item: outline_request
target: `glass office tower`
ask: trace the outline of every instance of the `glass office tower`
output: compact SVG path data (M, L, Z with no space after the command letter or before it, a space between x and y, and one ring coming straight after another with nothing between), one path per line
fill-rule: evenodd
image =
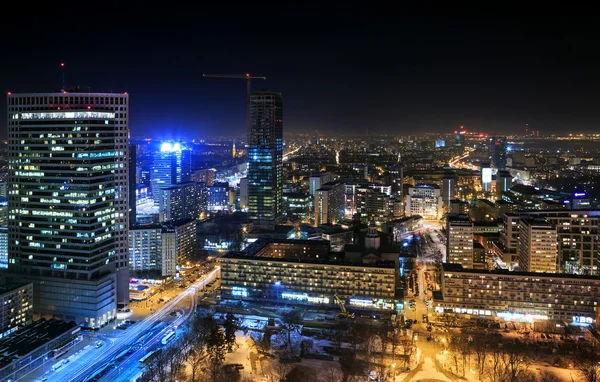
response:
M282 212L282 176L283 142L282 132L283 122L282 94L268 91L260 91L252 94L250 99L249 110L250 127L248 141L248 208L249 218L257 228L266 229L273 229L280 220Z
M129 302L128 241L128 94L58 92L33 94L8 94L9 222L9 277L34 283L34 311L39 314L75 322L96 329L116 317L117 306L126 308Z

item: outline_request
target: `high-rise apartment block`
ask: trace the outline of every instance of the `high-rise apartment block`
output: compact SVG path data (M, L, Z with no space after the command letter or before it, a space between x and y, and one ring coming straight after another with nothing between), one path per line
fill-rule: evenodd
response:
M435 220L440 219L443 214L443 201L439 187L434 185L427 185L424 184L409 188L409 192L406 198L405 211L406 209L406 215L410 216L419 215L426 219Z
M344 216L344 185L338 182L331 182L323 185L315 192L313 207L314 207L314 217L315 227L323 224L339 222Z
M447 239L446 262L460 264L465 268L473 269L473 223L468 215L456 214L448 214L447 219Z
M445 212L450 212L450 201L455 199L456 195L457 181L456 176L453 172L449 172L444 175L442 181L442 185L441 192L443 204L443 208Z
M600 245L599 236L600 210L550 210L528 211L530 210L504 214L503 220L504 224L503 229L500 233L500 241L505 251L515 253L519 242L519 236L520 218L527 216L543 218L550 222L556 230L558 246L557 250L558 260L558 272L585 274L598 274L598 267L600 263Z
M194 219L198 219L201 212L207 212L207 190L203 183L187 182L162 189L162 197L160 201L160 221L166 222L171 220Z
M318 190L323 184L331 182L335 179L333 179L333 174L330 172L323 172L325 173L320 173L312 175L309 179L309 191L311 196L314 196L317 189Z
M76 322L85 327L98 328L116 317L117 306L126 307L129 301L128 242L129 217L128 198L128 113L129 99L127 94L65 92L54 93L8 94L9 221L9 279L32 282L34 286L34 308L36 313Z
M519 243L517 249L517 254L519 258L519 265L520 271L527 272L532 272L553 273L557 271L557 235L556 230L550 222L543 218L537 217L527 216L520 219L519 232Z
M282 213L283 171L283 107L281 94L268 91L260 91L252 94L250 98L249 111L250 128L248 134L248 210L249 218L256 228L273 229L280 220Z
M145 276L151 274L162 277L173 276L177 275L177 266L185 262L193 256L197 248L196 243L196 220L186 219L181 221L132 227L129 233L130 257L130 269L134 274Z
M0 338L3 338L19 329L31 323L33 316L33 285L30 283L13 283L15 284L0 285Z

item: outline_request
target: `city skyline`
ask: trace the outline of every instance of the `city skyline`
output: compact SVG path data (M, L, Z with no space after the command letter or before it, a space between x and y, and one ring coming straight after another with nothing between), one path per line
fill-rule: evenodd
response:
M304 12L229 14L208 11L196 18L176 12L166 14L159 24L153 23L155 16L150 16L147 24L126 24L105 20L108 26L118 26L117 38L106 44L101 33L71 33L69 45L35 45L36 38L49 27L45 17L4 41L5 51L21 52L0 64L0 88L7 92L52 91L61 87L64 69L66 84L96 91L129 92L136 107L131 110L132 135L164 139L193 138L221 134L242 135L245 129L244 83L235 80L223 81L201 77L205 73L249 73L268 77L266 81L254 81L253 90L276 89L286 96L286 130L292 133L318 130L324 134L342 130L348 133L415 133L425 130L443 133L463 125L472 130L520 132L526 124L546 135L565 130L590 131L600 124L593 101L599 87L594 73L600 57L590 49L597 32L583 21L577 24L566 15L564 19L543 21L523 16L478 17L473 14L438 10L425 13L417 9L399 16L375 16L369 13L341 12L336 18ZM34 50L22 49L34 45Z

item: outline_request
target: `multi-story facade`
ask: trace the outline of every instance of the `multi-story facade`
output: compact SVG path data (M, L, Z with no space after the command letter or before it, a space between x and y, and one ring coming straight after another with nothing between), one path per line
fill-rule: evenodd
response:
M212 186L214 183L214 174L215 170L213 169L201 169L197 170L193 170L191 177L191 181L196 182L200 182L204 183L208 186Z
M332 172L323 172L325 173L320 173L312 175L309 179L309 188L310 196L314 196L316 192L319 188L326 183L332 182L334 180Z
M130 248L130 268L132 272L139 274L153 273L162 277L175 276L177 272L177 266L184 263L193 256L197 248L196 229L196 221L191 219L185 219L180 221L167 223L132 227L129 234Z
M0 269L7 269L8 267L8 228L6 227L0 227Z
M465 268L473 268L474 259L473 256L473 223L468 215L448 214L447 219L447 237L446 262L460 264Z
M497 199L501 199L504 193L509 191L512 187L512 177L509 171L502 170L497 172L496 177L496 195Z
M248 207L248 180L247 178L244 178L240 179L240 208L241 210L246 211Z
M162 194L162 190L177 184L191 182L191 150L184 147L179 143L165 142L161 144L160 151L157 151L154 155L152 178L152 190L155 205L160 205Z
M556 320L590 324L598 320L598 306L600 302L600 277L572 275L463 269L459 264L443 264L442 281L441 288L443 299L435 302L435 311L459 313L475 316L494 316L507 320L528 321Z
M519 258L519 267L522 272L534 272L553 273L557 271L557 237L556 230L551 223L543 218L527 216L520 218L519 231L519 243L517 247L517 254Z
M438 186L421 184L414 187L410 187L406 200L405 208L406 210L406 215L410 216L419 215L426 219L433 220L437 220L441 218L443 214L443 200Z
M229 183L214 182L212 186L207 187L207 209L210 211L216 211L227 210L229 206Z
M207 211L208 202L207 199L207 190L203 183L188 182L163 189L160 207L160 220L165 222L171 220L194 219L198 219L201 213Z
M442 185L441 192L444 212L450 212L450 201L456 197L456 185L457 183L455 174L451 172L445 174L442 180Z
M303 221L309 219L309 210L311 199L310 194L300 193L284 193L283 196L283 201L284 213L287 218L296 221Z
M496 138L490 138L490 147L492 162L493 166L498 169L502 169L506 168L507 162L507 143L505 137L498 137Z
M525 216L539 217L547 220L556 228L558 245L558 271L567 273L588 274L598 274L600 262L600 246L598 225L600 221L600 210L554 210L532 211L528 210L504 214L503 229L500 233L500 241L507 249L515 252L519 237L518 231L520 217Z
M344 185L338 182L331 182L323 185L315 193L313 205L314 211L314 220L315 226L326 223L338 223L344 216Z
M14 283L16 284L0 285L0 339L31 323L33 316L33 285L30 283Z
M313 248L312 254L308 249L315 245L312 240L289 240L285 243L270 243L254 254L244 253L228 253L221 258L222 298L257 300L290 300L304 303L325 304L335 304L334 295L347 299L351 305L378 307L395 308L395 270L394 261L369 264L346 262L343 253L337 252L329 253ZM280 250L281 244L285 247Z
M250 123L248 135L248 208L249 220L253 222L255 227L269 229L274 229L276 224L280 221L282 213L283 173L283 104L281 94L268 91L260 91L252 94L250 98L249 111L249 119Z
M393 216L393 203L388 195L372 188L357 188L356 195L356 210L360 214L362 222L369 222L373 220L380 223L386 221Z
M128 242L129 217L128 198L128 95L112 93L81 93L66 92L8 95L9 217L9 279L34 282L34 312L76 322L81 325L96 328L115 318L117 306L126 307L129 301Z

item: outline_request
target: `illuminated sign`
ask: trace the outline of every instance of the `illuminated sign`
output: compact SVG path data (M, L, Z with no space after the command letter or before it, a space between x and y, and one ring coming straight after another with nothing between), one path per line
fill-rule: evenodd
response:
M373 300L360 299L356 298L351 298L350 300L350 304L353 305L367 307L367 306L371 306L374 304L373 301Z
M248 296L247 289L248 288L236 287L232 287L232 292L230 293L234 296L248 297L246 296Z
M548 316L546 315L535 314L506 312L497 312L497 316L504 319L505 321L518 320L522 322L531 322L543 320L548 320Z
M305 293L301 294L289 293L282 293L281 296L282 300L283 299L298 301L304 301L312 303L321 303L328 304L330 301L330 299L325 297L313 297L309 296Z
M491 183L492 181L492 169L488 167L483 167L481 176L482 178L482 183Z
M586 193L584 192L578 192L574 193L574 196L577 197L582 197L586 196Z

